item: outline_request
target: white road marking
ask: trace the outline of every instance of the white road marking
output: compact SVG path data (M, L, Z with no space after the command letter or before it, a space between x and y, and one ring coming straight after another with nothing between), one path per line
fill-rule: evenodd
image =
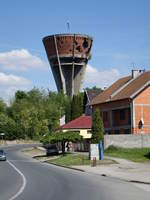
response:
M17 198L24 190L26 186L26 184L27 182L25 177L23 173L17 168L9 161L7 160L8 163L13 167L16 172L17 170L17 172L22 178L22 182L23 182L21 187L17 193L8 200L13 200Z

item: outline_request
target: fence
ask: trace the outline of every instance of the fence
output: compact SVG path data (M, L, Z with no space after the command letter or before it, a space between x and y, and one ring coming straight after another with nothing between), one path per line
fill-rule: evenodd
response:
M141 134L139 135L105 135L104 138L104 147L105 149L111 145L112 145L125 148L139 148L150 147L150 134L145 134L147 135Z

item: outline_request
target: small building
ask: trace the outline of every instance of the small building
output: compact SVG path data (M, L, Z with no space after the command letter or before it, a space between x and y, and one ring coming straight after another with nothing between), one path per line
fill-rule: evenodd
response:
M98 108L100 111L104 124L105 134L150 134L150 71L145 72L145 70L132 70L132 75L121 78L101 93L95 97L91 103L92 107L93 107L93 111Z
M91 116L87 116L83 115L79 117L59 127L57 130L62 130L64 132L68 131L79 132L81 136L82 136L84 140L81 143L73 144L73 150L78 151L88 151L90 138L91 138L91 132L92 122L92 118Z
M76 131L80 133L81 137L82 135L84 139L88 139L91 138L91 134L92 120L91 116L85 116L83 113L83 115L63 125L59 127L59 130L62 130L63 132L68 131L72 131L76 132Z

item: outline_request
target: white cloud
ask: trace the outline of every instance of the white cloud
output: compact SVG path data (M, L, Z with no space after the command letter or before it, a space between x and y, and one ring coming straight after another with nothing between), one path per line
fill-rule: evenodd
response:
M8 75L4 73L0 72L0 85L5 87L14 86L25 86L30 84L30 81L26 79L25 78L10 74L11 75Z
M47 65L47 63L42 60L39 56L33 55L26 49L16 49L18 50L14 50L7 52L1 52L0 55L0 66L4 69L11 70L15 70L19 71L24 70L37 69L44 69Z
M96 85L98 87L105 88L103 87L108 87L110 85L116 80L120 77L120 73L117 69L113 69L109 70L100 71L96 68L89 65L88 64L86 71L84 81L84 87L91 87Z
M10 74L8 75L4 73L0 72L0 97L3 98L7 103L12 96L13 98L13 96L17 90L25 90L29 89L30 85L31 87L31 82L28 80L20 76L18 76Z

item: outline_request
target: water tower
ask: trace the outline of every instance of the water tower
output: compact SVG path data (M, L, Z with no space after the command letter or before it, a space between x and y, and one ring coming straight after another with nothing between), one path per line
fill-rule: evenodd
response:
M67 95L72 96L80 91L81 86L84 75L86 68L87 63L90 56L90 53L92 45L92 38L86 35L76 34L59 34L55 35L51 35L43 38L43 41L47 55L54 77L57 87L58 91L62 91Z

